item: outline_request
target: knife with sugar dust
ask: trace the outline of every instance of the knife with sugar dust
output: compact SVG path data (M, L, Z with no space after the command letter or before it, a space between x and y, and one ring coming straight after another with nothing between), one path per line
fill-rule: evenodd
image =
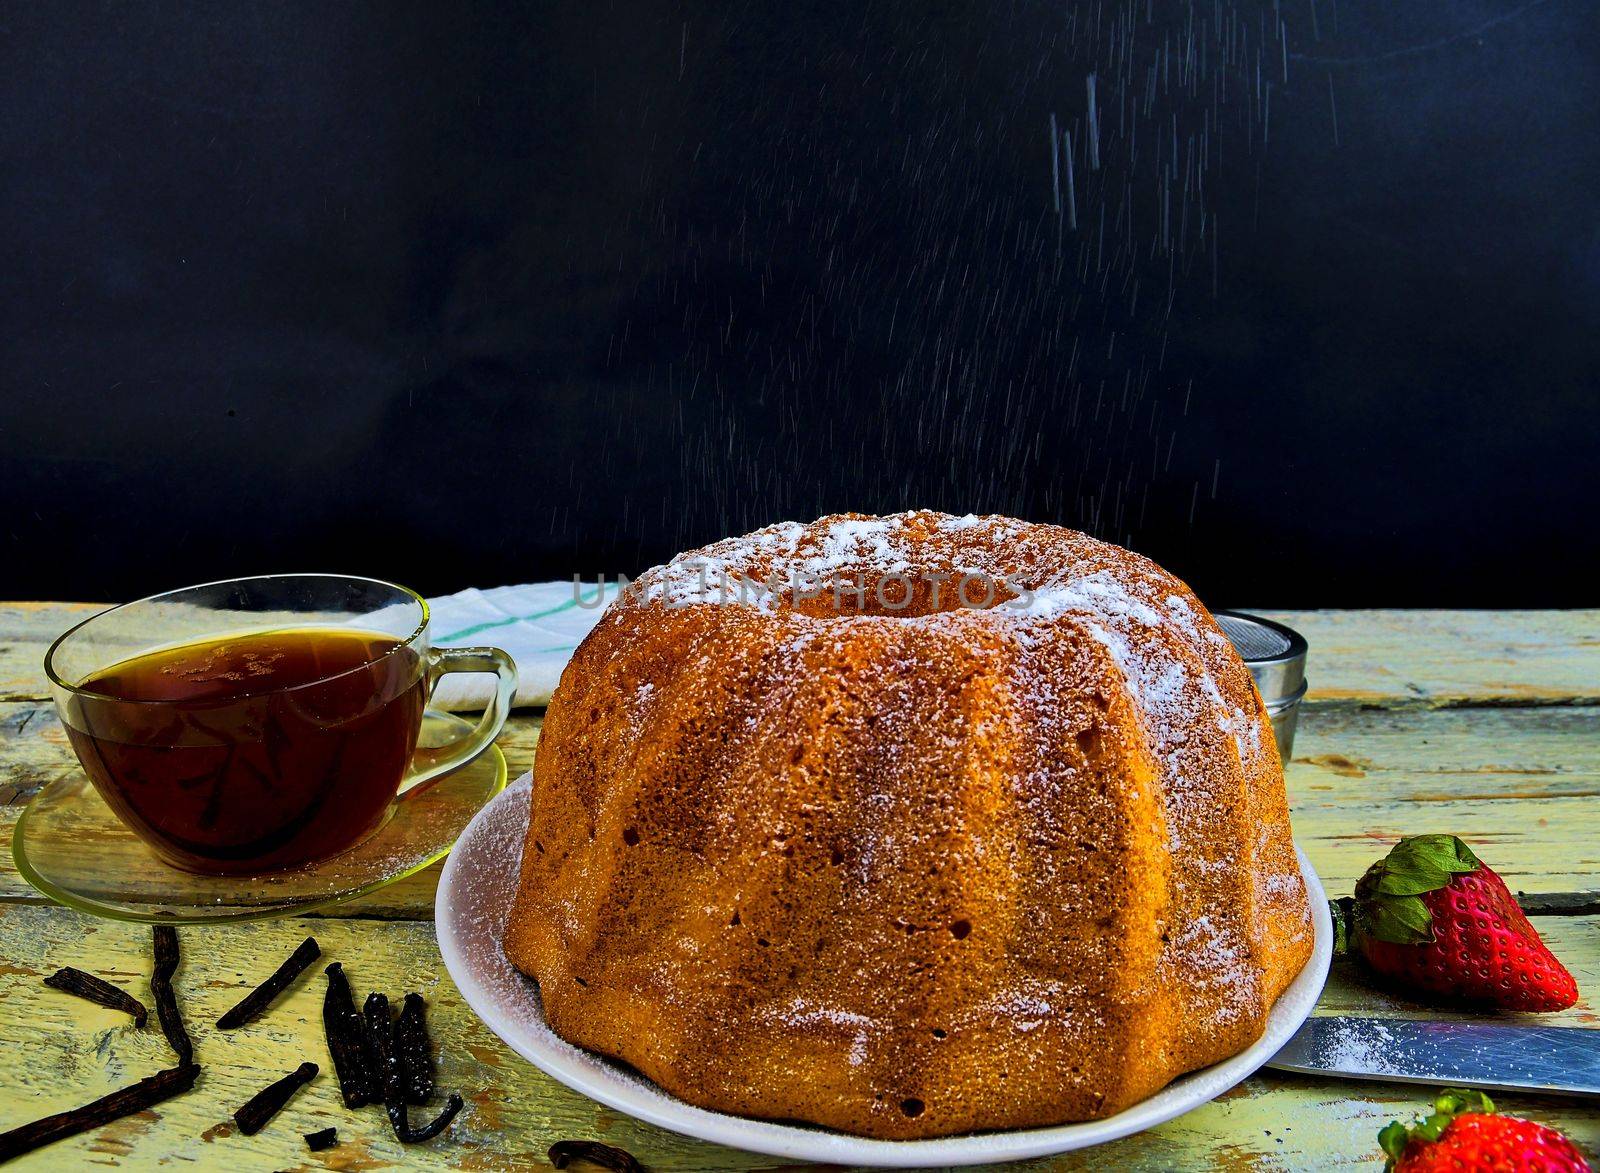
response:
M1568 1027L1339 1016L1310 1017L1266 1066L1287 1071L1352 1078L1600 1098L1600 1030Z

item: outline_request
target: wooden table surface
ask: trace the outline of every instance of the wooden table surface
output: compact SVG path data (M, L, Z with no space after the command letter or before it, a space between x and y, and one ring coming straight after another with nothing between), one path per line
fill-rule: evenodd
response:
M288 1168L370 1170L396 1166L545 1169L547 1145L560 1137L597 1138L626 1148L655 1170L776 1169L787 1162L702 1144L631 1120L563 1088L512 1054L468 1010L442 967L430 922L437 867L321 917L181 930L186 960L177 980L204 1073L191 1093L87 1136L53 1145L17 1162L18 1169L199 1163L242 1172ZM1582 997L1576 1009L1538 1021L1594 1027L1600 992L1600 610L1557 612L1338 611L1275 613L1308 636L1310 687L1288 776L1295 831L1332 894L1344 893L1396 835L1424 831L1457 832L1516 889L1562 911L1537 917L1541 933L1577 976ZM87 917L50 904L22 882L5 852L0 890L0 1130L89 1100L171 1063L159 1032L40 985L59 965L80 965L148 1000L149 928ZM1379 1168L1375 1136L1382 1123L1423 1103L1424 1088L1308 1078L1263 1071L1220 1099L1152 1131L1094 1150L1012 1167L1043 1170L1292 1169ZM424 991L440 1049L440 1086L462 1090L468 1106L449 1133L428 1146L402 1149L373 1109L352 1115L340 1105L320 1028L320 967L252 1028L221 1036L209 1024L311 932L359 990ZM45 692L40 662L50 639L93 609L58 603L0 604L0 830L8 840L20 810L41 785L77 768ZM309 1057L325 1072L258 1135L246 1139L222 1122L256 1090ZM1432 1014L1376 990L1348 963L1336 963L1318 1013ZM1506 1095L1506 1107L1564 1127L1591 1155L1600 1154L1600 1104ZM500 741L514 776L531 766L539 716L517 715ZM322 1154L309 1154L301 1134L333 1125L342 1144Z

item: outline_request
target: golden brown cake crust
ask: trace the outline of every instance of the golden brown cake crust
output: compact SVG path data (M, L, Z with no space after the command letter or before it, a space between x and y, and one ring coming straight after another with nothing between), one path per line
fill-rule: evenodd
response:
M772 527L680 556L635 581L577 650L549 708L540 741L520 887L505 936L508 957L539 982L547 1020L562 1038L627 1062L688 1103L743 1115L803 1120L871 1137L916 1138L1089 1119L1117 1112L1189 1071L1238 1053L1261 1035L1269 1007L1309 958L1313 930L1292 843L1282 773L1261 699L1237 655L1189 588L1145 558L1065 528L921 511L880 518L844 515ZM799 577L868 582L904 572L920 595L892 614L874 597L793 589ZM1009 605L952 610L950 584L969 572L1013 582ZM726 600L729 570L760 584ZM949 574L936 609L923 575Z

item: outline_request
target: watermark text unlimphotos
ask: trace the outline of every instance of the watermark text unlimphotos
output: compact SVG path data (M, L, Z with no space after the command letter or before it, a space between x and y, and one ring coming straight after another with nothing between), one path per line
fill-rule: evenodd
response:
M711 603L759 607L781 596L791 605L829 598L836 610L866 610L870 602L890 613L907 609L921 597L931 610L982 609L1001 606L1024 610L1033 602L1034 593L1022 580L977 572L896 571L879 575L815 575L796 570L784 575L774 571L764 579L748 576L709 559L674 564L668 572L674 588L661 593L660 601L669 609ZM631 581L626 575L617 575L613 585L601 574L591 587L575 574L572 580L575 605L587 609L598 608L627 589Z

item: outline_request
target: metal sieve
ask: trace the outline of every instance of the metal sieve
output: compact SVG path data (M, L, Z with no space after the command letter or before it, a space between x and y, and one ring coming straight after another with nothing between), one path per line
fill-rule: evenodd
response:
M1308 646L1301 634L1281 624L1257 616L1235 611L1214 612L1217 623L1244 660L1256 683L1267 709L1281 758L1285 765L1290 761L1299 704L1307 689L1305 668Z

